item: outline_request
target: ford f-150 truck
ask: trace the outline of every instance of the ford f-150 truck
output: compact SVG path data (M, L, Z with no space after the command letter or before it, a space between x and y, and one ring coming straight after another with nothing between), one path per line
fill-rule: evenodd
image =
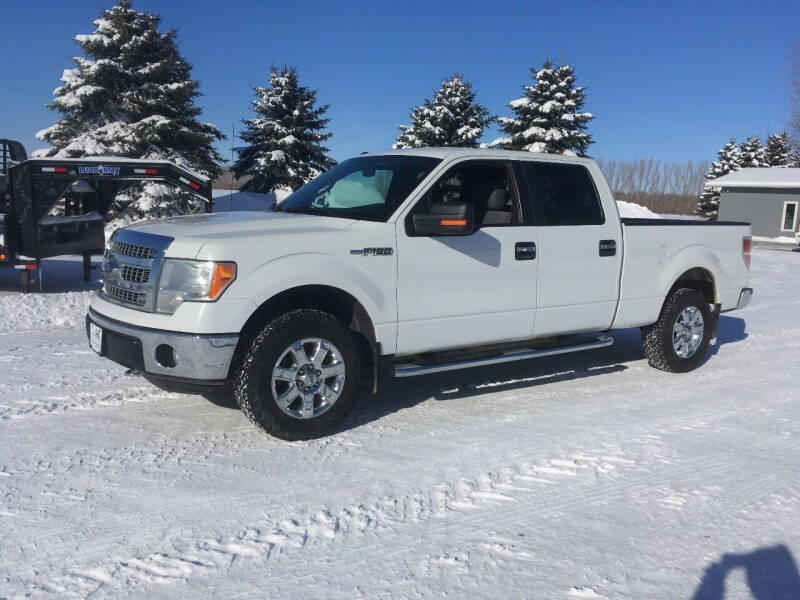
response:
M753 292L748 286L751 243L749 224L684 220L621 219L614 198L597 164L590 159L509 151L444 148L366 154L342 162L264 212L232 212L165 219L136 224L116 231L109 240L102 269L102 286L91 302L86 329L92 349L168 389L201 392L218 385L231 389L242 411L262 429L286 440L315 437L331 433L352 406L361 388L376 391L380 362L402 377L604 347L613 343L609 329L641 327L644 353L652 367L673 372L686 372L699 366L715 336L719 313L746 306Z

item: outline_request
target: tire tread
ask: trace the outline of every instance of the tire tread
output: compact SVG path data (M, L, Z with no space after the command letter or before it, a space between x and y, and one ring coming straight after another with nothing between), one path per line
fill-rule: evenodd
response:
M266 432L283 440L294 441L322 437L330 433L347 413L355 402L359 387L359 366L361 359L358 346L351 331L335 317L325 312L313 309L299 309L282 314L268 323L255 337L236 368L233 384L235 397L239 407L249 420ZM347 362L347 356L356 356L348 367L346 384L350 389L349 393L343 392L333 407L326 413L315 419L287 421L274 413L279 408L268 405L274 402L271 397L271 390L265 397L249 389L256 384L254 369L258 369L259 357L270 348L271 342L283 332L313 322L324 323L337 329L345 342L340 350L344 354L343 359Z
M690 371L697 367L703 359L708 347L710 331L710 312L708 302L702 294L696 290L688 288L680 288L671 293L662 308L658 321L651 325L641 328L642 342L645 356L652 367L664 371L677 373ZM672 349L672 328L677 314L683 307L689 305L697 306L702 311L705 325L704 338L695 355L687 359L680 358Z

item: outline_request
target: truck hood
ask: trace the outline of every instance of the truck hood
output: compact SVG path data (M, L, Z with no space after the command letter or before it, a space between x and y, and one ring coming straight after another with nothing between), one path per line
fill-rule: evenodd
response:
M166 254L171 257L194 258L205 243L232 238L258 237L283 235L308 234L310 238L343 230L356 222L348 219L299 214L288 214L277 212L238 211L175 217L143 222L128 226L127 229L175 238Z

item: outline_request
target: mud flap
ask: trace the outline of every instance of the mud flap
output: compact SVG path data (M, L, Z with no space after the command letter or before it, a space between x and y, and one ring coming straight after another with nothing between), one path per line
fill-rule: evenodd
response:
M721 310L721 303L716 303L712 312L712 318L710 336L710 345L715 346L717 342L718 323Z

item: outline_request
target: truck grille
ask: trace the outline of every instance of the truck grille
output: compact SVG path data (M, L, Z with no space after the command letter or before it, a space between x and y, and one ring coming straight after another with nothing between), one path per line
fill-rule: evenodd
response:
M120 276L122 279L136 283L147 283L150 275L150 269L125 265L123 265L121 271Z
M138 258L149 259L156 255L157 249L155 248L128 243L124 242L114 241L111 246L113 251L117 254Z
M143 306L146 302L146 294L144 293L128 291L109 284L104 284L103 289L106 295L121 302L139 306Z
M122 229L115 232L106 252L102 268L103 284L100 295L108 301L138 310L151 312L155 311L157 282L165 251L174 239L170 237L145 233L133 230Z

